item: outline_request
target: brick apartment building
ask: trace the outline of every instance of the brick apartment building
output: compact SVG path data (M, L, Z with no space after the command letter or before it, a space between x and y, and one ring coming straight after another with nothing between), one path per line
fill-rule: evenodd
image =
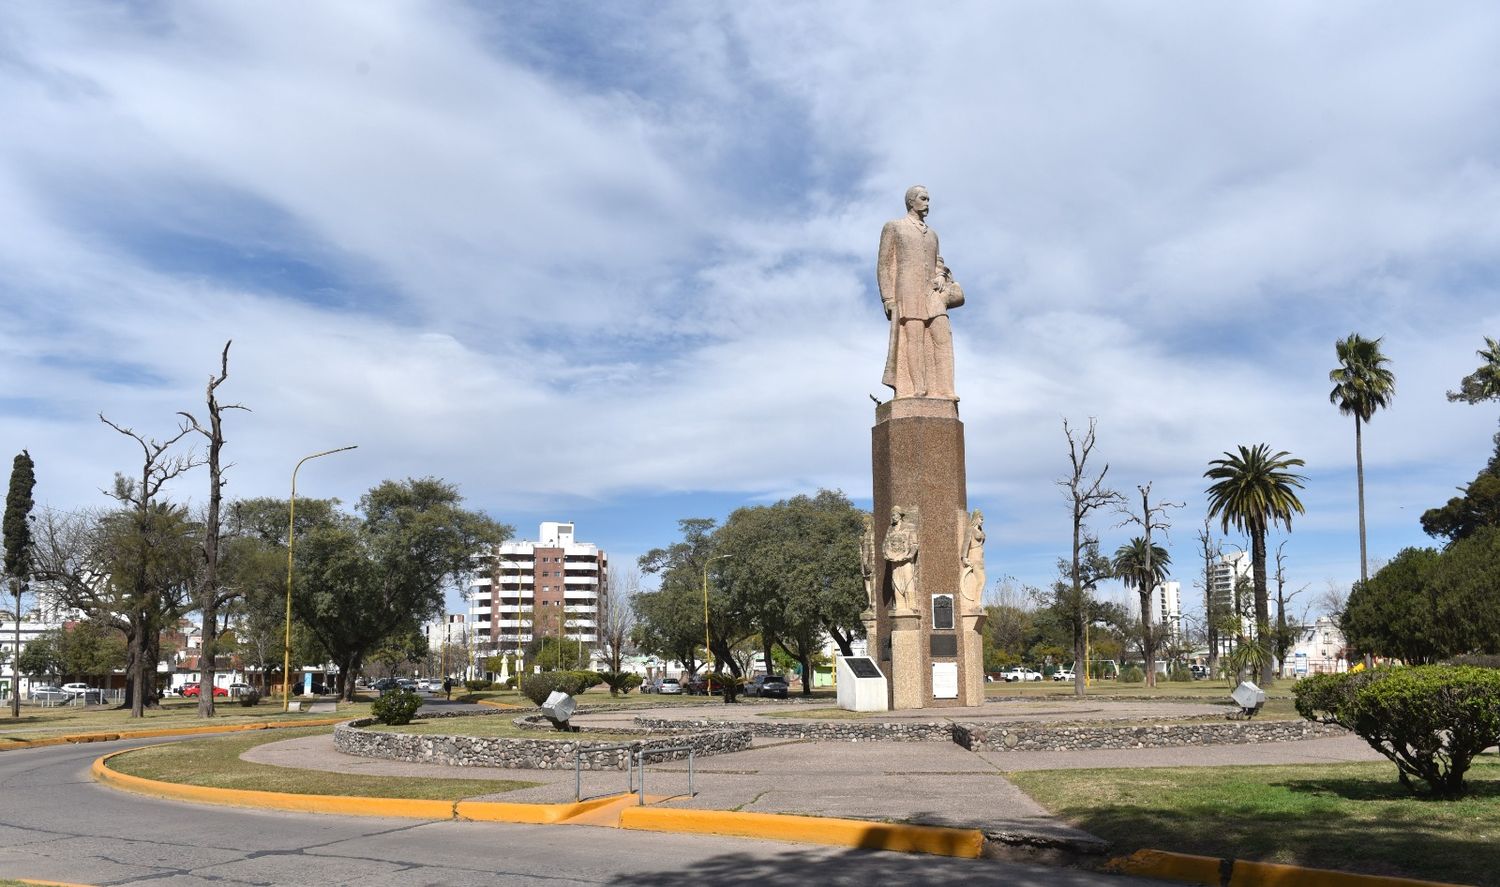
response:
M537 541L508 541L489 553L476 556L476 579L470 589L468 620L475 645L488 654L511 652L535 638L563 636L596 646L601 605L607 598L608 556L594 544L576 541L572 522L542 522Z

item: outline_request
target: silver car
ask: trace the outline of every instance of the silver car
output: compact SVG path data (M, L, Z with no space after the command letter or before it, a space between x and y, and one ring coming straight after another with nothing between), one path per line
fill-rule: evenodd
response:
M674 694L679 695L683 692L681 683L678 679L672 678L663 678L658 687L656 692L663 694Z

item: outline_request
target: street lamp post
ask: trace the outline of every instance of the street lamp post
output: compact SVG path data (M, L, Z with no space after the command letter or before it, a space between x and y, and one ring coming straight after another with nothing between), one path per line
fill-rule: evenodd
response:
M291 492L289 501L288 549L286 593L285 629L283 679L283 698L284 712L289 712L290 664L290 651L292 612L294 525L296 482L297 473L303 463L312 459L357 448L356 444L313 454L303 458L295 465L291 478ZM345 680L350 680L349 676L345 676Z
M705 670L708 665L708 657L712 655L710 637L709 605L708 594L708 570L709 564L716 560L734 557L726 554L713 557L706 560L703 567L703 582L702 586L704 611L705 647Z

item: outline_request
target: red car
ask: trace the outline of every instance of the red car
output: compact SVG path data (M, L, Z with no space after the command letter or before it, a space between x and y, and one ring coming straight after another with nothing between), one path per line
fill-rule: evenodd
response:
M187 698L196 698L200 696L201 690L200 684L189 684L184 687L182 691L182 695ZM226 697L229 695L226 688L215 686L212 691L214 698Z

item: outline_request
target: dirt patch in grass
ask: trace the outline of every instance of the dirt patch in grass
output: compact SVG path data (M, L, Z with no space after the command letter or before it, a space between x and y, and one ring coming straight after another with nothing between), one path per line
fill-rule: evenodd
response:
M363 796L410 799L456 800L532 787L540 783L515 780L484 780L461 778L413 777L392 777L287 768L243 761L239 755L259 744L330 732L330 727L281 730L177 742L130 751L112 758L109 765L116 771L149 779L207 787L283 792L293 794Z
M1493 752L1478 759L1469 774L1470 794L1459 801L1438 801L1410 794L1398 784L1394 766L1387 763L1162 769L1058 770L1008 773L1006 777L1067 822L1113 842L1116 855L1147 848L1496 887L1500 887L1500 760Z

